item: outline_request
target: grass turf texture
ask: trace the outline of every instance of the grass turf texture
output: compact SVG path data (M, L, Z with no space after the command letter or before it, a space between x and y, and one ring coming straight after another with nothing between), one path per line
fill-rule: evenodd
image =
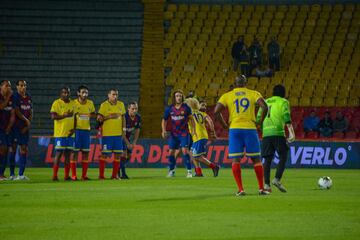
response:
M288 193L282 193L274 188L271 196L258 196L256 178L252 169L243 169L243 180L247 196L243 197L235 197L236 188L230 169L221 169L218 178L213 178L210 170L205 170L205 178L185 179L185 169L177 169L177 178L165 179L166 169L128 169L129 180L117 181L113 180L80 182L50 182L52 169L27 169L26 174L32 180L27 182L0 182L0 210L2 218L0 225L0 235L2 239L154 239L305 239L358 239L360 235L360 185L359 170L344 170L286 169L284 183L288 189ZM331 190L318 190L317 181L320 176L331 176L334 184ZM90 169L89 176L94 180L97 175L97 169ZM106 172L109 176L111 170L107 168Z

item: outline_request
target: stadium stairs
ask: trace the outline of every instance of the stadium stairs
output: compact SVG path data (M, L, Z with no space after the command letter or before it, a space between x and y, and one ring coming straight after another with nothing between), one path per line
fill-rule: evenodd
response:
M140 69L143 23L143 4L139 1L105 1L97 0L61 1L44 1L40 0L28 1L15 1L5 0L0 2L0 73L2 79L9 79L13 84L19 79L24 79L28 81L28 90L33 97L34 107L33 134L47 135L52 134L53 123L50 119L49 112L51 104L58 96L59 90L63 85L71 87L72 97L76 97L76 90L79 85L84 84L88 86L90 91L90 97L98 108L100 103L106 99L109 88L119 88L120 99L126 103L139 100Z

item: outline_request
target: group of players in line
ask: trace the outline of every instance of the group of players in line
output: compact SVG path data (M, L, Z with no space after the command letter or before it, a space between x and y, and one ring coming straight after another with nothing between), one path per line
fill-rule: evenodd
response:
M247 80L245 76L241 75L234 80L234 89L221 96L214 110L216 120L220 122L224 129L229 129L229 158L233 159L232 172L238 188L236 196L245 196L242 180L240 161L245 155L253 161L259 188L259 195L267 195L271 192L270 179L270 173L271 163L277 151L279 160L275 177L271 183L281 191L286 192L285 188L280 181L284 172L288 151L288 144L295 140L295 135L291 122L289 102L285 98L285 88L281 85L276 85L273 90L273 96L265 101L259 92L246 88ZM64 86L60 92L60 98L54 101L50 111L51 117L54 121L55 155L53 167L53 180L58 182L58 170L61 157L64 156L65 162L64 166L65 180L77 180L76 169L76 160L80 151L82 152L82 180L90 180L87 176L88 162L88 154L90 146L90 119L94 117L101 126L102 134L101 140L102 152L99 162L99 180L106 179L104 174L106 160L114 154L114 158L111 179L129 179L124 168L131 155L131 151L139 137L141 121L136 102L129 103L127 112L124 103L118 100L118 91L112 88L108 93L108 99L101 104L97 114L93 103L88 97L89 91L86 86L80 86L77 91L78 99L70 100L70 89ZM211 168L214 176L218 176L219 166L206 159L208 140L207 126L210 130L210 139L216 139L213 121L206 113L206 102L199 101L195 98L185 98L182 90L176 90L172 96L172 104L166 108L161 124L162 130L162 137L168 141L169 147L169 168L168 177L175 177L176 158L181 149L183 159L187 170L186 178L193 177L191 169L191 159L195 167L195 177L203 177L200 162ZM22 80L17 82L18 93L12 96L10 81L1 81L0 108L1 114L0 143L1 169L0 176L5 180L4 172L6 164L7 149L10 149L12 159L17 144L20 144L20 169L18 178L28 179L22 175L25 167L30 124L32 116L32 105L31 98L26 92L26 82ZM229 112L229 120L225 121L221 113L226 107ZM263 139L260 153L260 145L257 128L262 129ZM288 129L289 137L285 138L285 125ZM261 161L262 156L265 160L264 168ZM257 106L261 108L255 116ZM21 123L13 125L17 121ZM19 126L17 131L15 126ZM70 169L72 173L70 178Z

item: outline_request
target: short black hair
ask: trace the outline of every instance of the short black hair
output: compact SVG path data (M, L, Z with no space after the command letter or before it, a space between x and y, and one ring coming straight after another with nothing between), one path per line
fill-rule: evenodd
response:
M24 82L26 85L26 81L22 79L21 80L17 80L16 82L16 86L19 86L20 82Z
M286 91L284 86L280 84L276 85L275 85L273 89L273 96L278 96L284 98L285 96Z
M235 78L234 85L238 87L241 86L246 86L247 82L247 79L245 75L242 75L238 76Z
M60 93L64 90L68 91L69 92L70 92L70 88L68 86L64 86L60 89Z
M139 104L135 101L130 102L128 103L128 107L130 107L132 105L137 105Z
M110 90L109 88L108 95L111 91L118 92L118 90L114 88L111 88Z
M87 86L83 85L82 85L78 87L77 92L79 92L83 89L89 90Z
M9 80L5 79L3 80L1 80L0 85L1 86L6 82L11 82Z

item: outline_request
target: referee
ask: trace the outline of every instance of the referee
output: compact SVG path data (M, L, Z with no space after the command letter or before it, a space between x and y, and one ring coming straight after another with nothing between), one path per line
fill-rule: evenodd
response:
M287 192L286 188L282 185L280 181L284 172L289 148L288 143L295 141L295 136L292 124L291 123L291 118L289 102L285 98L285 87L282 85L276 85L273 89L273 95L271 98L265 99L269 109L267 115L264 120L262 127L263 138L261 148L261 152L262 156L265 160L264 169L265 190L271 192L270 181L270 175L271 163L274 157L276 151L279 157L279 162L275 177L271 183L278 188L282 192ZM289 134L288 139L285 138L285 124L288 129ZM261 108L258 113L258 119L261 117Z

